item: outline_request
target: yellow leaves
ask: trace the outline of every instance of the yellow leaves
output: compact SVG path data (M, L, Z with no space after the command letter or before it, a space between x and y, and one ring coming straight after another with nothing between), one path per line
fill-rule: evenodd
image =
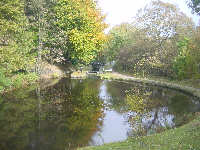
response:
M135 112L138 113L142 113L144 112L146 108L146 103L145 105L144 98L142 96L136 95L129 95L131 94L127 95L126 100L127 100L127 104L129 105L130 110Z
M68 39L68 41L66 46L70 54L70 57L76 61L77 63L77 60L83 62L88 63L96 57L97 53L97 52L101 50L106 40L106 37L104 33L104 29L108 26L103 22L104 18L99 9L97 9L95 2L92 1L94 0L59 0L57 5L56 8L56 13L58 20L56 24L66 32Z

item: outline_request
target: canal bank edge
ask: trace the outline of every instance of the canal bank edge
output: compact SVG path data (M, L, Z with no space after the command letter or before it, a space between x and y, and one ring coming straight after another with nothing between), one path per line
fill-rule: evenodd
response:
M195 150L200 149L200 113L198 113L196 119L180 127L172 129L167 130L161 133L154 134L149 136L143 136L139 137L131 138L127 140L120 142L111 143L100 146L95 146L80 148L80 150L144 150L148 149L155 150L161 149L164 150L175 149L188 150L190 149ZM200 89L195 88L183 85L181 85L173 83L168 83L165 81L148 80L148 79L137 78L119 74L117 73L110 73L108 74L101 74L97 76L99 76L103 79L106 79L120 81L126 81L130 82L130 81L163 87L177 90L189 94L198 98L200 98Z
M142 78L138 78L125 75L124 75L117 73L108 73L104 74L98 74L98 76L102 79L114 80L119 81L128 81L130 84L131 80L132 82L148 84L149 85L158 86L166 88L175 90L180 91L182 92L198 98L199 100L200 98L200 88L195 88L190 86L182 85L178 83L171 83L166 81L162 81L150 79Z

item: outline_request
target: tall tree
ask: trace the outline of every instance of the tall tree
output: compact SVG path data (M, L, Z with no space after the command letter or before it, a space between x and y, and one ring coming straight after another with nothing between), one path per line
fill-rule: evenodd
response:
M172 66L174 58L178 55L178 51L177 42L181 40L186 36L191 37L195 28L192 19L188 17L178 9L175 5L157 0L153 1L144 7L143 9L139 10L137 14L129 28L135 30L128 30L129 35L123 34L125 38L129 37L129 44L122 43L119 48L115 47L117 49L117 62L115 68L125 71L134 72L144 72L148 74L154 73L161 75L170 75L172 71ZM111 45L116 43L111 41Z
M192 8L193 13L197 13L200 17L200 0L190 0L188 1L188 5L191 9Z
M36 74L40 74L41 68L42 51L43 47L43 43L44 37L43 39L45 27L44 25L46 20L45 20L44 16L45 12L46 12L45 7L47 4L47 0L25 0L25 13L29 21L29 23L31 27L30 29L35 35L34 44L35 42L35 49L37 53L37 62L36 60L35 71L38 73Z
M108 35L109 39L106 44L104 52L109 62L110 61L117 60L119 52L122 47L128 47L126 46L130 45L131 39L131 35L134 31L135 30L132 25L131 25L127 23L122 23L122 24L115 26L109 31Z
M33 34L30 30L28 22L24 13L24 1L22 0L2 0L4 1L0 1L0 90L5 88L5 87L9 85L9 80L13 75L14 72L18 72L19 70L30 71L30 70L33 66L35 62L35 53L31 50L34 48L33 39Z
M106 38L103 32L106 26L104 22L104 16L102 16L100 11L97 7L93 0L83 0L85 1L79 0L59 0L53 8L53 10L55 15L53 19L52 26L60 32L57 34L58 38L53 38L53 43L57 43L52 47L55 49L61 49L65 58L69 61L75 63L88 63L96 57L98 53L102 48L104 42L105 42ZM51 34L51 31L48 33Z
M104 32L106 25L104 22L104 17L101 12L97 7L96 3L92 0L60 0L56 1L52 0L39 0L40 3L36 3L36 6L40 8L35 11L34 12L35 0L27 0L27 13L31 21L31 17L41 26L42 40L41 38L42 48L45 52L44 56L52 62L56 62L61 63L69 61L75 64L80 63L88 63L95 58L102 48L104 43L106 39ZM39 33L39 28L35 30Z
M177 52L176 42L182 39L186 36L190 36L192 35L192 31L194 31L194 24L191 18L188 17L178 9L175 5L168 3L163 2L159 0L155 0L157 1L153 1L147 5L146 5L144 9L139 10L136 16L135 21L133 24L139 29L146 34L145 39L146 37L146 41L151 41L151 48L147 48L144 56L145 60L148 60L145 64L148 63L155 66L159 66L164 69L168 69L171 64L174 57L176 56ZM170 45L173 47L169 48L169 46ZM143 65L145 63L142 61Z
M162 42L177 35L190 34L194 27L194 24L191 18L187 17L184 13L181 12L179 8L172 4L163 2L159 0L155 0L157 1L153 1L147 5L146 5L144 9L139 10L136 16L134 24L140 29L146 32L146 35L151 38L155 40L159 45L160 46L162 46Z
M24 14L24 4L22 0L15 0L13 1L5 0L0 2L0 50L1 54L0 65L1 68L5 68L8 72L12 72L21 69L27 70L27 68L31 66L30 65L34 63L34 59L35 57L33 52L31 51L33 47L33 36L32 32L29 31L29 27L28 22L25 15Z

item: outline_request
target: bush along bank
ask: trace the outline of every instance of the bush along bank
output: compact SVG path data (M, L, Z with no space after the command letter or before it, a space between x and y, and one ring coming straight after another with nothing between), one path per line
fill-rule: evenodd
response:
M1 77L0 84L0 94L2 94L10 91L16 89L26 86L37 83L37 82L39 78L37 74L33 73L23 74L25 73L21 73L16 75L15 75L10 78L4 77L6 76L1 76L0 79Z

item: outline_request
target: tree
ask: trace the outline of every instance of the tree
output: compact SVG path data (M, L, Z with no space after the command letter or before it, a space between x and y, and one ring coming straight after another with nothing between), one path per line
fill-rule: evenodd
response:
M27 30L29 30L29 26L23 10L23 1L19 0L12 1L6 0L0 2L0 51L1 53L0 66L4 68L9 72L11 72L16 71L20 69L26 69L31 66L28 66L34 63L34 54L32 54L31 50L33 41L32 38L33 34Z
M101 50L106 39L106 37L103 31L106 27L106 24L104 22L104 16L102 16L100 11L92 0L83 0L85 1L77 0L60 0L56 2L50 0L50 3L47 3L46 8L47 12L43 15L46 20L45 29L45 40L43 46L48 52L47 56L54 60L59 62L68 61L72 62L73 64L82 63L87 64L95 58Z
M118 55L121 48L124 47L128 46L130 44L130 40L131 34L134 30L132 26L130 24L126 23L122 23L122 24L115 26L110 30L108 35L109 39L106 44L104 52L107 57L108 61L118 60Z
M190 39L186 38L183 40L178 42L178 45L179 53L177 57L176 56L173 64L173 68L175 72L175 77L179 79L191 78L193 75L197 73L197 63L195 59L194 58L193 54L190 52L192 52L191 47Z
M35 0L26 0L26 13L29 19L32 24L34 30L38 35L38 40L42 44L37 43L42 50L43 58L44 58L53 63L54 62L59 63L72 62L73 64L82 63L88 64L92 60L94 59L101 50L106 39L106 37L103 31L106 27L106 24L104 22L104 17L101 13L101 11L97 8L96 3L91 0L83 0L85 1L77 0L60 0L56 1L52 0L40 0L37 4ZM37 22L37 24L34 23Z
M182 39L186 36L191 36L194 29L194 24L191 19L181 12L177 7L172 4L163 2L158 0L159 1L153 1L144 7L143 9L139 10L132 24L132 26L136 28L135 36L132 36L131 40L133 44L127 50L125 46L121 52L121 56L125 51L127 58L123 60L128 60L132 63L132 67L137 72L142 70L148 74L152 72L157 72L164 75L171 74L171 68L174 57L178 54L177 49L176 42ZM122 60L121 58L118 60Z
M196 14L200 16L200 0L190 0L188 1L188 5L191 9L192 8L193 13L198 13Z
M25 15L24 14L24 4L23 0L12 0L14 1L6 0L2 0L4 1L0 1L0 71L1 77L6 77L8 78L8 79L12 77L14 72L16 72L20 70L30 71L35 62L35 54L32 50L34 46L33 41L33 34L29 29L29 25ZM6 86L5 81L3 85L3 79L1 78L2 81L0 81L0 86Z
M103 32L106 26L107 25L103 22L104 18L105 17L101 15L100 10L98 10L95 3L91 0L87 0L83 1L79 0L72 0L68 1L60 0L55 8L56 13L57 15L56 16L58 20L55 24L65 32L67 33L68 39L66 44L65 55L68 59L75 63L78 62L88 63L95 58L100 50L101 50L106 38ZM62 15L65 14L67 15Z
M45 25L47 21L44 16L45 12L46 14L48 9L48 2L50 3L51 0L25 0L25 5L24 3L25 10L25 14L29 21L30 26L32 27L30 29L33 33L34 31L35 37L34 42L36 53L37 51L37 57L35 66L35 70L37 74L40 74L41 72L41 67L42 55L44 47L44 35L46 26Z
M179 10L175 5L157 0L158 1L153 1L140 10L138 12L134 19L132 24L127 25L126 30L123 30L123 25L115 28L114 32L110 31L110 34L114 35L109 42L108 46L109 48L110 56L113 56L116 61L115 70L136 73L141 73L147 75L152 75L150 74L168 76L172 75L172 66L175 58L178 54L177 42L184 39L184 37L188 37L192 36L195 29L192 19L188 17Z
M159 1L152 1L150 4L146 5L144 9L139 10L136 16L134 24L136 27L144 31L149 39L153 42L155 41L156 46L160 47L159 48L159 52L162 52L163 48L163 43L167 40L171 38L179 37L188 34L186 35L191 35L191 32L194 28L194 24L191 18L188 17L184 14L174 5L169 3L165 3L158 0Z

